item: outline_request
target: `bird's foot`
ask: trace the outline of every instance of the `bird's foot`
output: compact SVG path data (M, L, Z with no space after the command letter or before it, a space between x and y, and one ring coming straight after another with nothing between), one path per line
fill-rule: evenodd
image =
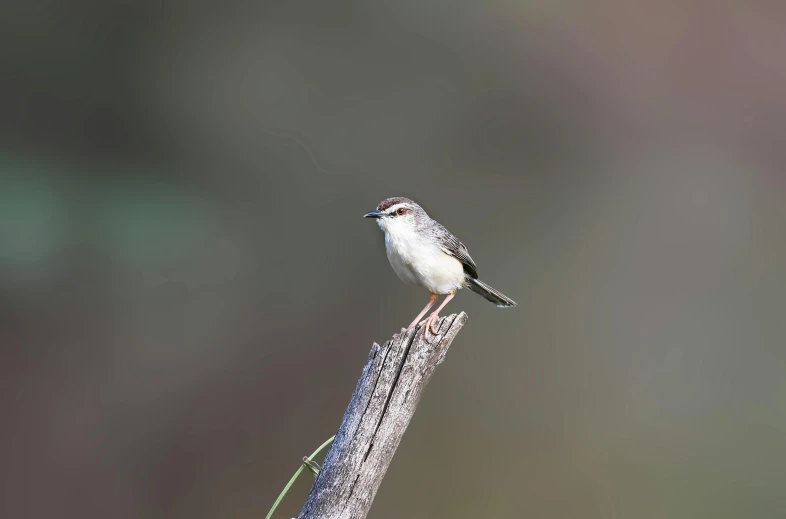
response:
M419 326L427 325L428 331L429 329L434 336L438 335L437 334L437 330L435 330L434 325L438 319L438 315L435 311L435 313L430 314L428 318L420 322Z

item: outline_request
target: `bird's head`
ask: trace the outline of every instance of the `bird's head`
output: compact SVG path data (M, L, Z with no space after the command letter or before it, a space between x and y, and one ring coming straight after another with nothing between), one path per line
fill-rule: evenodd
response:
M394 197L383 200L376 209L365 214L364 217L376 219L378 224L383 231L388 232L396 232L416 229L428 221L429 218L425 210L412 200L402 197Z

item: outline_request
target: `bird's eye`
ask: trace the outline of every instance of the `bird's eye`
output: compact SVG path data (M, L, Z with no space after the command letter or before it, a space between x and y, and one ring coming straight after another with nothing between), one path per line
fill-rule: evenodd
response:
M405 214L406 213L406 209L402 208L398 208L396 211L396 214L399 216L401 216Z

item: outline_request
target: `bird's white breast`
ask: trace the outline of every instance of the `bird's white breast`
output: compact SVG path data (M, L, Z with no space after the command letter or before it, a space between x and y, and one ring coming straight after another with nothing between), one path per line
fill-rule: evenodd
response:
M462 287L466 281L462 263L455 258L442 251L438 243L429 237L425 237L413 229L400 228L386 230L385 237L387 256L392 267L402 281L419 285L436 294L447 294Z

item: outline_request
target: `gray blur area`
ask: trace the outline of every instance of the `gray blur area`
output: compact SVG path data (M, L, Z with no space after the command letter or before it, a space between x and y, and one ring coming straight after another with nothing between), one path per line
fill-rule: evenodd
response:
M700 1L503 2L242 2L9 1L0 22L0 517L262 519L302 458L335 433L371 346L408 324L428 300L426 291L401 284L386 261L381 231L362 215L390 195L412 197L467 245L482 279L518 302L518 307L501 311L471 292L461 292L445 312L467 311L469 319L429 386L373 505L370 518L783 518L786 502L786 11L778 2L712 3ZM314 478L306 474L294 485L275 518L295 517Z

